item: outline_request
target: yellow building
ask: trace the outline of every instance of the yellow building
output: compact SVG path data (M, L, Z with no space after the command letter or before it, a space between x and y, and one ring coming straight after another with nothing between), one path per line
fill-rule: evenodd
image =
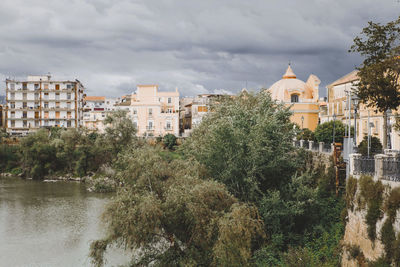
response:
M289 65L282 79L273 84L269 89L270 94L274 100L280 101L291 107L293 114L291 121L297 124L301 128L307 128L314 131L318 124L319 114L319 105L318 101L319 97L319 87L320 81L318 77L311 74L306 82L299 80L294 73L290 65Z
M359 78L357 75L357 70L354 70L327 86L328 92L328 103L327 114L324 119L328 121L332 120L334 115L336 120L341 120L343 123L348 124L349 108L348 99L350 95L354 95L357 87L357 82ZM356 121L357 137L357 144L359 144L368 133L378 138L382 141L384 132L383 126L384 122L382 113L378 112L375 107L368 107L363 104L359 104L358 108ZM398 111L394 110L388 116L389 131L388 133L389 147L396 150L400 150L400 132L390 126L395 124ZM350 122L351 126L354 126L354 105L350 100Z

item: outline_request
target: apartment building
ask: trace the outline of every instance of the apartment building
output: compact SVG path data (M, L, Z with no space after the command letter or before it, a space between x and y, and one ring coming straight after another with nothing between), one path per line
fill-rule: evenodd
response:
M335 81L327 86L328 92L327 114L324 117L324 121L329 121L334 119L339 120L346 124L349 124L348 117L350 112L350 123L352 126L356 126L357 132L357 144L359 144L368 133L378 138L382 141L384 132L384 121L383 114L379 112L373 107L368 107L362 103L358 105L356 120L356 125L354 125L354 105L353 101L347 101L355 94L358 78L356 69ZM388 116L388 127L389 129L388 134L389 144L392 149L400 150L400 132L391 127L396 121L397 111L393 110Z
M126 101L122 101L118 106L122 109L127 109L130 111L130 115L137 130L137 135L146 137L153 136L163 136L170 133L179 136L179 93L177 88L174 92L163 92L158 90L158 85L138 85L136 93L132 94L129 99L126 96Z
M81 126L82 120L83 95L84 87L79 80L69 81L71 80L52 80L50 75L44 76L28 76L26 80L6 79L6 86L5 127L10 134L17 135L23 135L36 130L42 127L58 127L77 128Z
M105 127L104 121L108 114L116 109L115 105L118 101L118 98L107 98L104 96L84 96L83 119L83 126L90 130L95 131L104 132L106 125Z

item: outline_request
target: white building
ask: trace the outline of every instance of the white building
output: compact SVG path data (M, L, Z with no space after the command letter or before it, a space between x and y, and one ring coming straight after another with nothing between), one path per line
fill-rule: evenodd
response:
M7 132L14 134L25 134L29 132L34 131L41 127L58 127L77 128L81 126L82 117L83 95L84 87L79 80L72 81L66 80L62 81L52 80L50 75L45 76L28 76L26 80L18 80L6 79L6 124Z
M87 96L84 98L83 119L83 126L90 130L97 130L104 133L105 126L104 121L108 114L116 109L115 105L119 98L107 98L103 96Z

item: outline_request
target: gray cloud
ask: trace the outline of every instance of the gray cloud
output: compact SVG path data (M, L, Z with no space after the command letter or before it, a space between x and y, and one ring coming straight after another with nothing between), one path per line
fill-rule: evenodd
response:
M360 62L360 58L347 52L354 38L369 21L387 22L398 17L400 5L396 0L307 0L303 1L289 0L254 0L250 1L228 0L213 1L143 0L2 0L0 4L0 77L22 77L29 74L40 74L51 72L54 76L64 78L77 78L85 84L88 94L97 95L117 96L132 92L137 84L148 83L158 83L161 89L170 90L178 87L182 95L188 95L225 90L237 92L246 85L254 90L271 85L280 78L290 60L298 77L304 80L313 72L321 79L323 87L351 70Z

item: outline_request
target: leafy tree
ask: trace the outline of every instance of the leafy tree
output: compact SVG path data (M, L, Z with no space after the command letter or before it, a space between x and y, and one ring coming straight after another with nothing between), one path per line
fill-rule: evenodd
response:
M384 119L384 124L383 147L387 148L387 111L392 109L396 110L400 104L400 85L399 81L400 69L400 49L399 45L400 37L400 16L398 19L383 25L379 23L369 22L367 27L363 28L361 35L356 37L350 51L359 53L364 57L364 61L358 69L358 74L359 80L356 91L362 102L368 106L376 108L378 111L383 113Z
M382 152L382 145L379 138L375 137L376 136L371 136L370 145L370 155L374 155ZM358 149L358 153L360 153L364 156L367 156L368 154L368 136L364 136L363 141L359 144Z
M328 144L332 143L333 139L333 129L335 124L335 142L342 143L344 138L345 132L345 126L340 120L336 120L334 121L332 120L318 125L314 132L315 138L318 142L323 142L327 144ZM352 137L354 133L354 129L352 126L351 131Z
M217 182L200 179L197 164L181 160L168 161L161 154L161 150L145 146L141 148L130 149L120 155L118 160L121 164L117 171L117 175L124 186L118 190L117 197L108 207L104 216L108 231L108 235L104 239L96 241L91 244L91 256L95 265L100 266L104 264L103 254L111 244L116 244L132 250L140 251L139 255L133 259L133 265L143 265L154 264L164 266L207 266L212 264L220 266L247 266L252 255L252 249L259 237L263 237L262 222L255 207L248 204L242 204L226 190L225 186Z
M297 135L297 139L300 140L305 140L314 141L315 139L314 131L313 133L310 129L306 128L302 128L304 129L301 129L299 133Z
M219 103L212 107L213 112L203 119L202 123L197 127L181 147L185 155L191 160L196 160L204 166L209 177L225 184L230 192L243 201L255 201L260 200L267 190L276 189L287 183L300 164L301 159L292 144L295 135L294 124L290 122L291 113L288 107L273 101L268 93L262 92L257 94L243 93L235 97L228 97L220 99Z
M170 150L174 150L176 145L177 145L177 139L175 135L171 134L166 134L163 138L163 142L165 146L166 147Z

